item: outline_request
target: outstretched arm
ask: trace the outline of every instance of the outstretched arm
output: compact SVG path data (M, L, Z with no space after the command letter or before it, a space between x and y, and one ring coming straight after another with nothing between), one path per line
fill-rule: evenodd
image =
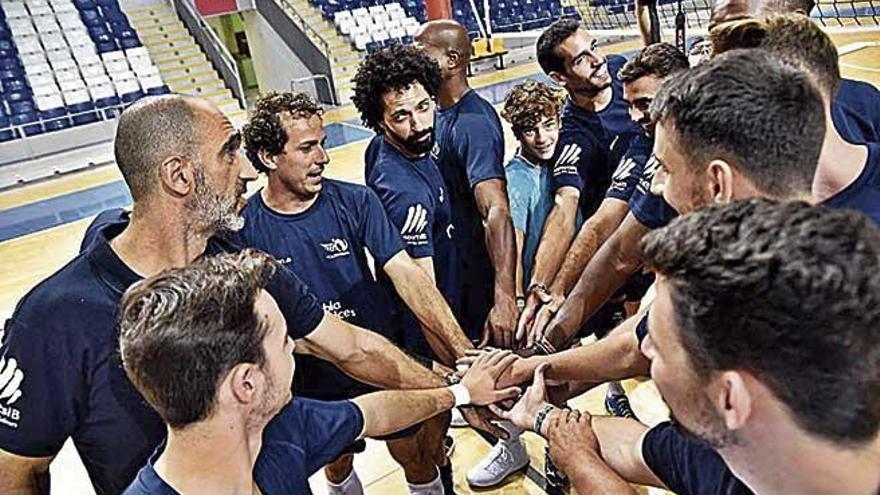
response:
M24 457L0 450L0 493L12 495L36 495L49 493L50 480L49 465L54 457Z
M401 251L387 262L383 268L393 283L400 296L419 321L426 334L426 339L437 356L448 366L452 366L456 359L463 356L466 350L474 348L472 344L465 335L448 305L425 268L420 267L405 251Z

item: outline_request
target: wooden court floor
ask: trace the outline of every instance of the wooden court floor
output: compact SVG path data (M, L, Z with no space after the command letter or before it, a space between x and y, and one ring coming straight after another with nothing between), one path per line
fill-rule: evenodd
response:
M84 231L92 219L88 218L0 243L0 319L10 314L19 298L37 283L67 262L76 254ZM522 473L514 475L503 486L489 490L471 491L465 480L465 473L489 451L490 445L469 428L451 430L457 444L452 460L455 470L456 489L457 493L536 494L546 493L541 487ZM0 211L10 208L98 186L122 179L115 167L104 167L0 193ZM845 77L868 81L880 87L880 32L832 34L841 52L841 71ZM408 494L401 470L395 465L382 444L370 441L366 452L356 458L355 465L369 495ZM84 495L93 493L75 452L68 443L53 466L53 493ZM363 152L367 141L360 141L330 150L331 162L326 172L329 177L363 183ZM636 414L650 425L665 419L666 410L651 382L626 382ZM501 83L539 73L539 68L533 62L512 68L474 77L471 83L477 87ZM604 387L600 387L574 400L572 405L595 414L603 414ZM534 470L543 474L543 440L528 433L525 437ZM349 120L356 117L354 109L347 107L327 112L325 119L327 123ZM637 42L625 42L608 47L605 53L621 53L639 48ZM312 486L316 494L325 493L322 477L320 473L313 478ZM515 148L515 140L507 128L507 151L512 154ZM861 43L859 50L845 53L847 47L853 47ZM254 190L262 185L262 181L257 181Z

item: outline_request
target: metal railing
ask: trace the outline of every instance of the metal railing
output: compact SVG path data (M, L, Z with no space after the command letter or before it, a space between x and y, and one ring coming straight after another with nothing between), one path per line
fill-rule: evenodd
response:
M291 91L296 92L298 86L301 86L309 82L313 82L314 92L316 97L320 102L322 99L319 92L317 83L320 81L324 82L331 99L330 103L334 106L339 106L339 102L337 96L333 90L333 87L329 77L324 74L317 74L309 76L294 79L290 81L290 87Z
M307 36L316 46L324 56L330 59L330 45L322 35L316 30L312 26L290 1L286 0L275 0L275 2Z
M223 79L240 103L242 108L247 108L244 89L238 65L235 59L228 50L226 46L213 29L197 12L191 0L172 0L175 9L201 47L206 53L211 61L215 63Z

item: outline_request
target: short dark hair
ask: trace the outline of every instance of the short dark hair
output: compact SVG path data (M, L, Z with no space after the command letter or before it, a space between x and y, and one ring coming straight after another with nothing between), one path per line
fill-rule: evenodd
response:
M219 382L231 368L241 363L264 364L263 340L267 332L267 324L256 314L254 306L257 296L275 271L274 261L267 255L249 249L237 254L224 254L206 258L186 267L172 269L138 283L129 288L122 300L119 319L121 353L124 367L129 379L169 426L178 429L207 418L212 412Z
M292 119L310 118L315 115L323 116L323 108L309 95L305 93L287 92L277 92L273 91L261 96L257 101L248 121L244 126L242 132L245 142L248 157L259 172L268 173L267 169L260 159L259 152L264 151L273 156L281 153L288 140L288 136L281 121L281 114L286 112Z
M196 154L200 122L187 97L179 95L162 95L143 98L125 109L119 117L114 142L114 153L116 162L135 202L145 198L157 187L160 163L175 155L194 159Z
M618 79L623 83L629 83L646 76L654 76L660 78L664 78L672 74L690 68L687 56L673 45L664 42L650 45L640 51L626 62L618 72Z
M666 130L673 129L679 147L693 167L703 167L713 159L722 159L740 169L763 193L782 198L809 193L824 138L826 125L823 102L819 93L807 74L783 62L761 49L730 51L667 79L652 103L650 112Z
M763 11L766 13L772 12L781 14L798 13L808 16L816 5L815 0L767 0L764 2Z
M721 370L745 370L762 382L790 409L800 428L826 439L843 444L857 444L875 439L880 427L880 230L861 212L809 206L806 202L775 203L765 199L754 199L723 206L714 206L680 217L664 228L648 234L641 242L648 267L668 278L677 333L694 366L704 377Z
M715 56L736 49L743 49L756 48L760 46L766 36L766 27L762 21L754 18L745 18L722 23L712 28L709 32L709 38L712 44L712 51Z
M510 89L505 98L503 109L501 113L502 117L509 122L515 135L519 138L523 130L537 126L545 117L558 117L563 99L559 91L543 83L530 80L516 85Z
M760 46L784 60L802 68L812 74L821 90L832 98L840 87L841 78L838 51L830 37L808 17L798 14L776 15L767 16L764 22L766 33Z
M352 99L361 116L363 123L369 128L378 133L383 133L381 126L384 110L382 97L386 92L403 90L417 82L421 84L430 97L436 98L443 82L439 65L420 50L411 45L396 45L368 55L360 65L354 78L354 93Z
M563 43L579 29L586 29L581 22L573 19L560 19L555 22L546 28L538 38L536 48L538 62L544 73L549 74L552 72L565 73L564 59L557 53L557 48Z

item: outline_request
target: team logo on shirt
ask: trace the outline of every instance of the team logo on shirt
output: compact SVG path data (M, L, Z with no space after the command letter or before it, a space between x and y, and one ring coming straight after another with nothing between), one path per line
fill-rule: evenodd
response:
M427 223L427 209L421 204L417 203L408 207L406 220L401 230L401 235L405 242L410 245L414 245L418 246L427 244L427 235L426 231Z
M577 165L579 161L582 150L581 146L575 143L570 143L565 145L556 162L554 165L553 172L554 176L558 176L564 174L578 174Z
M626 179L630 176L637 165L636 161L631 158L624 158L620 163L618 167L615 171L612 178L612 183L610 187L611 190L621 191L626 188Z
M18 428L18 424L21 415L20 411L12 406L19 400L22 395L21 386L25 377L23 372L18 366L17 359L4 355L0 360L0 424L13 428Z
M441 185L441 187L439 187L439 202L442 203L443 203L445 199L444 193L444 189Z
M330 260L350 255L349 243L345 239L333 238L328 242L320 243L321 247L325 250L326 254L325 258Z
M352 309L343 308L341 303L337 301L328 301L321 304L325 313L329 313L343 320L347 320L356 317L357 315L356 311Z
M651 189L651 185L654 177L659 168L659 163L655 156L652 154L649 158L644 168L640 179L638 185L641 193L646 194L650 193Z

